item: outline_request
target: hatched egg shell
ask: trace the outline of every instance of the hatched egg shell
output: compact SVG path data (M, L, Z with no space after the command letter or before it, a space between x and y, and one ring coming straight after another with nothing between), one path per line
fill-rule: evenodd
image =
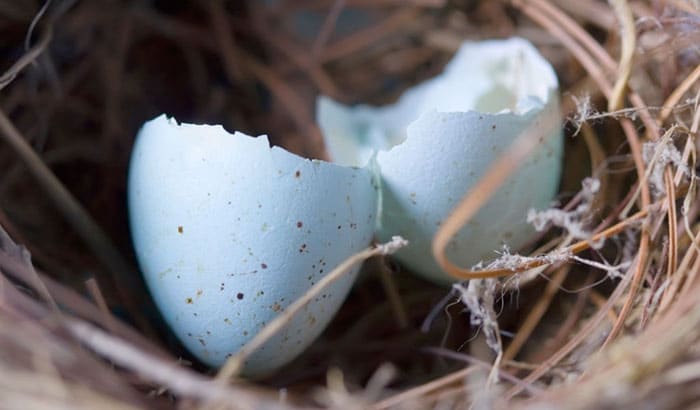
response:
M155 302L169 326L186 347L203 362L218 367L284 309L339 263L370 244L375 224L377 189L372 173L366 169L339 166L320 161L303 159L278 147L270 147L266 136L253 138L238 132L230 134L220 126L181 124L163 115L145 124L139 133L133 150L129 176L129 208L132 235L139 264ZM296 357L320 334L344 300L354 279L355 271L325 290L322 296L312 301L289 325L249 358L244 367L244 375L255 376L267 374Z
M325 97L318 99L317 115L331 157L340 164L361 165L378 152L377 161L381 174L381 213L377 235L381 241L398 234L409 240L410 245L395 254L397 259L415 272L438 283L451 283L453 279L442 271L432 256L431 242L440 225L473 185L477 183L494 160L506 151L515 138L532 126L542 129L538 145L522 167L513 174L489 201L460 231L449 244L446 251L451 261L462 266L471 266L479 262L492 260L503 245L518 249L532 237L534 230L526 221L527 210L547 206L556 192L560 174L563 148L557 91L558 85L554 70L529 42L518 38L464 43L442 74L407 91L396 104L383 107L360 106L346 107Z

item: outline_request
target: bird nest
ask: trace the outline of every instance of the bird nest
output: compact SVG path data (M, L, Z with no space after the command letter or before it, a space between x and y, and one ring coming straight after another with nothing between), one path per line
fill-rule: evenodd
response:
M700 4L690 0L524 0L502 1L437 0L211 1L48 1L44 3L0 1L1 54L0 99L0 359L0 408L354 408L373 409L566 407L571 408L682 408L697 406L700 394L700 303L700 223L696 173L700 63ZM133 139L142 122L164 112L186 122L216 123L254 135L268 134L272 143L309 158L327 157L312 111L319 93L347 103L392 101L406 88L438 73L463 41L513 36L528 38L553 65L559 78L566 147L557 207L546 211L544 232L490 278L442 288L417 278L387 257L370 260L339 313L319 339L297 359L266 379L248 380L197 363L161 321L138 272L130 242L126 209L126 170ZM502 181L511 170L493 168L492 181ZM460 205L478 209L478 201L468 194ZM566 258L552 256L564 249Z

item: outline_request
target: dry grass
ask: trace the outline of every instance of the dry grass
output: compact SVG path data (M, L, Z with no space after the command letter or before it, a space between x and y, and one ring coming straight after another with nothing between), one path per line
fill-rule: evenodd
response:
M41 9L33 2L0 1L0 287L0 408L213 408L407 408L638 408L688 408L700 403L700 223L696 184L697 131L700 126L700 4L679 0L515 0L511 1L363 0L245 2L53 1ZM125 207L126 166L134 136L142 122L164 111L184 121L217 123L252 134L269 133L272 142L309 157L326 157L313 114L314 97L320 92L347 102L387 102L407 87L438 72L462 40L514 36L530 38L553 64L560 79L567 138L565 173L559 195L569 222L551 228L536 241L539 247L507 268L476 272L441 261L454 276L489 278L452 291L427 284L383 260L375 260L327 331L304 355L271 378L253 383L233 378L235 366L217 379L215 373L194 362L160 322L135 267L128 235ZM438 259L451 235L486 201L529 147L526 137L487 173L475 195L468 195L435 239ZM484 333L471 324L461 299L485 295ZM580 190L586 177L596 178L600 188ZM486 333L498 338L498 355L488 348Z

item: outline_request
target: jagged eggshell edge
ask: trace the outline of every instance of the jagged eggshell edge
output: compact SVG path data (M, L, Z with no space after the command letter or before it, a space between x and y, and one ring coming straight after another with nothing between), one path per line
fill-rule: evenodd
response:
M525 221L527 209L547 206L556 192L560 175L563 146L559 116L558 83L553 68L528 41L518 38L464 43L442 74L406 91L395 104L382 107L364 105L348 107L321 96L317 104L317 117L332 159L344 164L362 164L376 154L382 182L380 201L382 211L377 232L380 241L399 233L411 243L394 256L417 273L438 283L450 283L454 280L444 273L434 261L430 245L435 232L462 197L482 176L489 164L501 155L518 135L537 122L544 122L540 145L523 166L455 237L446 251L451 260L465 267L493 259L504 244L519 249L535 232ZM507 105L498 100L504 96L512 98ZM510 71L515 64L518 70L514 76Z
M253 337L260 329L340 262L369 245L372 239L376 216L377 184L372 173L367 169L344 167L320 161L304 159L277 147L270 148L266 135L254 138L238 132L230 134L220 126L179 124L174 120L161 116L144 124L135 143L130 166L128 191L131 231L139 263L153 298L167 323L183 344L203 362L216 368ZM312 301L294 321L245 363L244 374L255 376L267 374L296 357L320 334L344 300L354 279L356 270L324 291L322 296Z

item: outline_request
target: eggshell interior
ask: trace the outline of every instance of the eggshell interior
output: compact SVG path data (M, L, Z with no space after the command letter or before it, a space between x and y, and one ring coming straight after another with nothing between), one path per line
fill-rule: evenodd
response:
M138 136L132 156L129 178L129 205L132 235L139 262L152 295L164 318L185 346L201 360L212 366L219 366L292 302L340 262L369 245L372 239L376 216L377 184L370 171L304 159L277 147L271 148L266 136L253 138L238 132L230 134L220 126L177 124L175 120L160 116L144 125ZM247 361L243 374L254 376L267 374L297 356L319 335L343 301L354 279L355 271L330 287L318 298L312 301L294 321Z
M376 153L382 181L381 200L382 210L377 233L380 241L398 234L408 239L411 244L394 255L413 271L439 283L453 282L435 263L430 246L433 236L444 220L465 194L481 177L491 163L508 149L513 140L531 126L542 128L540 144L524 166L511 177L487 204L459 233L448 246L447 254L457 265L468 266L493 259L504 244L517 249L533 236L534 231L526 222L527 209L547 206L556 192L560 175L563 144L560 124L544 123L551 118L559 118L558 114L557 79L552 68L529 42L520 38L464 43L442 74L407 91L395 104L383 107L366 106L346 107L325 97L318 99L317 116L333 161L350 165L364 164Z

